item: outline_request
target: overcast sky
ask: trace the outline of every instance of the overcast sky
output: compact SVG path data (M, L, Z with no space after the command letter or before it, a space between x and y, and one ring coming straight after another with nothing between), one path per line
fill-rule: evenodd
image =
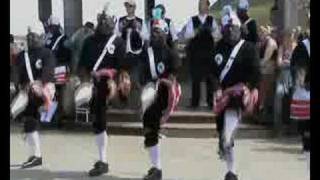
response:
M10 33L17 35L25 35L27 31L27 26L34 25L38 18L38 0L10 0ZM183 24L186 23L187 18L197 13L198 9L198 0L156 0L156 3L162 2L166 6L167 10L167 16L173 19L173 20L176 25L177 29L180 29ZM96 22L97 13L101 11L106 0L82 0L83 12L83 22L89 21ZM125 15L125 10L123 4L124 0L109 0L111 3L111 12L118 16ZM54 15L60 18L61 24L63 24L63 0L52 0L52 9ZM136 0L137 6L136 15L144 19L144 0Z

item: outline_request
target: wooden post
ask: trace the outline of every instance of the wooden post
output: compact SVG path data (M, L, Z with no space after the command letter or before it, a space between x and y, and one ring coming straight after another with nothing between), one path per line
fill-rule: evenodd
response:
M39 15L39 19L42 23L43 22L47 21L50 16L52 13L52 5L51 0L38 0L38 5Z
M82 26L82 0L64 0L64 26L65 34L69 36Z
M298 7L297 0L275 0L275 4L272 10L271 11L271 20L272 22L278 29L280 31L286 30L294 28L299 25L298 16Z
M152 15L152 9L154 8L155 4L155 0L145 0L145 17L146 21L149 21L151 19Z

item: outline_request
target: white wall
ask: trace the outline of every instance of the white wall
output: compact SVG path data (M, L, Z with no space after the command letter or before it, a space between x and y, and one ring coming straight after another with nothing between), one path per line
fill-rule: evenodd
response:
M14 34L15 35L24 35L27 33L27 29L28 25L33 26L35 21L38 20L38 0L10 0L10 33Z
M36 21L38 21L39 17L38 14L38 0L10 0L10 33L16 35L25 35L27 32L27 27L30 26L34 26ZM60 22L63 27L64 22L63 17L63 0L52 0L52 14L60 19Z

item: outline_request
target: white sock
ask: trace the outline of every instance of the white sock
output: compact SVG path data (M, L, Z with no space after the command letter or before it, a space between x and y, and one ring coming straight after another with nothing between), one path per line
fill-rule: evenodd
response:
M227 146L230 146L231 142L232 135L233 135L235 131L238 126L239 120L239 116L237 111L235 110L227 109L224 116L224 132L225 142Z
M307 166L308 174L310 171L310 151L305 151L304 154L306 158Z
M152 166L152 167L156 167L157 169L161 169L160 151L160 145L158 142L158 144L149 148L148 149L151 162Z
M26 136L26 140L28 145L30 149L30 152L31 156L41 157L40 142L40 140L39 135L37 131L35 131L31 133L27 133Z
M106 155L107 141L107 137L108 139L106 131L101 132L103 133L97 134L96 139L96 143L98 148L99 154L99 160L105 163L107 162L106 159Z
M232 148L234 147L230 148L227 150L226 159L227 169L229 173L229 171L231 172L235 174L236 174L235 169L234 154L234 148Z

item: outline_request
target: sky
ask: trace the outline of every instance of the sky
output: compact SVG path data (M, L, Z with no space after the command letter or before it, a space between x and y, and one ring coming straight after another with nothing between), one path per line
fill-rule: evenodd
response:
M33 26L38 19L38 0L10 0L10 33L17 35L25 35L27 31L27 26ZM156 0L156 4L159 3L163 3L167 10L167 16L171 18L175 24L176 28L179 29L185 24L188 18L193 15L197 14L198 10L198 0ZM107 0L82 0L83 16L83 23L87 21L91 21L96 23L97 12L101 12L104 5ZM122 16L125 15L125 9L123 5L124 0L110 0L110 12L118 16ZM61 24L63 24L63 0L52 0L52 10L54 15L60 18ZM136 0L137 6L136 15L144 19L144 0Z

